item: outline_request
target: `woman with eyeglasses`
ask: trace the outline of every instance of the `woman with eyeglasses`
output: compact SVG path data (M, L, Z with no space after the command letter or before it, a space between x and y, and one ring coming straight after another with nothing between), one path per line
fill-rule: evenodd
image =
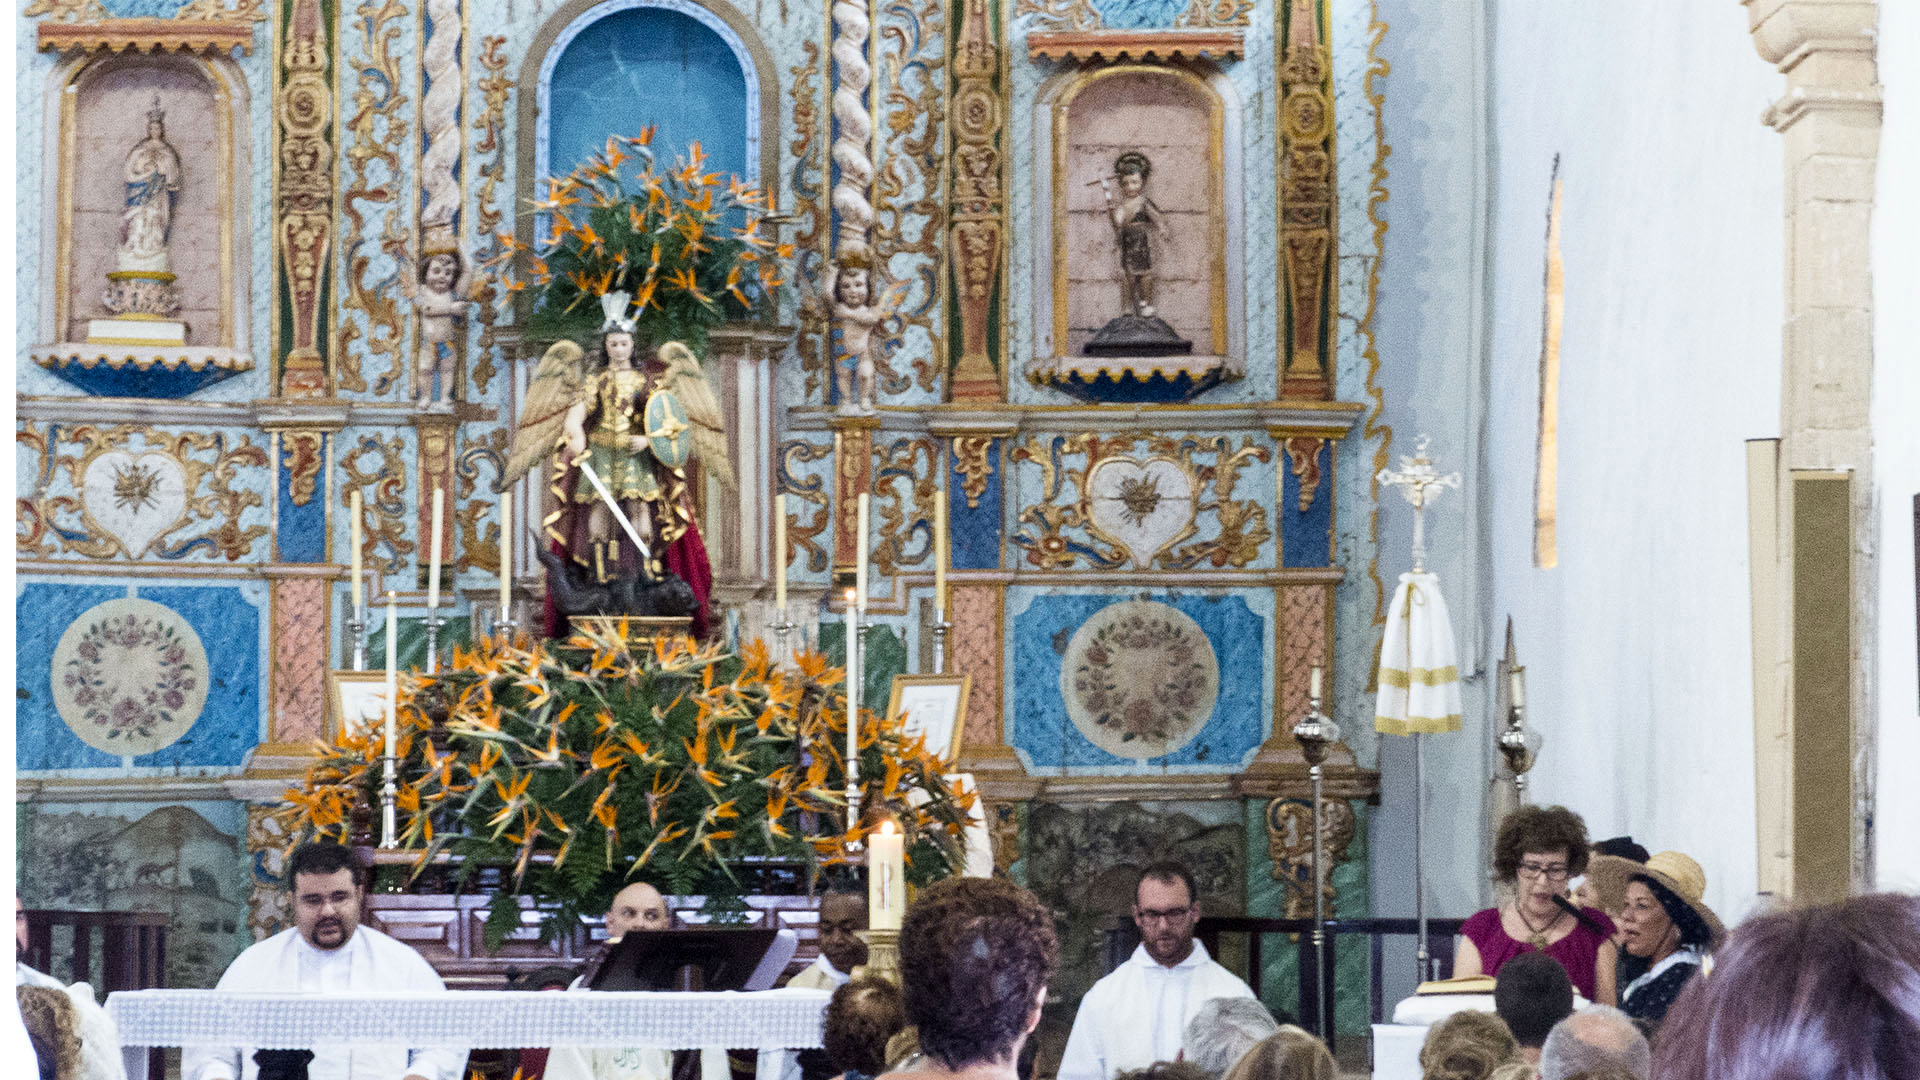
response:
M1566 908L1556 901L1564 897L1569 879L1585 871L1590 850L1584 820L1563 806L1516 808L1503 819L1494 845L1493 866L1495 882L1507 888L1499 906L1480 911L1466 921L1456 948L1453 976L1495 975L1510 958L1527 951L1543 952L1565 968L1577 992L1592 1002L1614 1006L1617 947L1611 941L1616 929L1608 916L1596 908Z

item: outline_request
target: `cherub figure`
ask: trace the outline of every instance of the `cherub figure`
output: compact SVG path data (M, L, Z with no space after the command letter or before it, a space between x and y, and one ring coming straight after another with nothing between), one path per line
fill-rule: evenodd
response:
M898 298L892 293L876 297L873 285L871 256L857 248L843 256L835 271L831 307L835 385L841 414L872 414L875 410L877 375L875 327L892 316Z
M1140 151L1127 151L1116 160L1112 176L1099 179L1110 221L1114 230L1121 265L1124 313L1147 318L1155 316L1154 297L1153 247L1156 234L1164 239L1166 229L1161 211L1145 191L1152 171L1150 159ZM1114 196L1117 183L1119 198Z
M400 284L403 297L414 303L420 324L415 366L415 402L422 409L436 402L443 404L451 402L460 347L464 335L470 288L465 262L453 240L443 226L431 231L417 270L417 282L403 275Z

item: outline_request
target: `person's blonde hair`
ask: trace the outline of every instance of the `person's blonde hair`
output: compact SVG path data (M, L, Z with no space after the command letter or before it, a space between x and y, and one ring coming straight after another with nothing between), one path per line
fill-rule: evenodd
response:
M1223 1080L1335 1080L1337 1069L1333 1056L1321 1040L1297 1026L1283 1025L1273 1034L1255 1044L1226 1072Z
M1488 1080L1494 1070L1516 1057L1517 1044L1507 1025L1494 1013L1468 1010L1454 1013L1433 1026L1424 1043L1419 1057L1423 1080Z
M23 1022L29 1033L39 1036L55 1056L55 1075L58 1080L72 1080L80 1075L81 1041L78 1031L78 1017L71 1000L63 990L49 987L22 985L16 988L17 1005Z

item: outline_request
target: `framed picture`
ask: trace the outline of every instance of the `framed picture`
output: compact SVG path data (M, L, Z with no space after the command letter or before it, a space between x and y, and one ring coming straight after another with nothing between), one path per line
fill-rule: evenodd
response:
M361 728L377 727L384 724L386 699L386 677L384 671L358 671L334 670L329 673L329 704L334 732L350 727Z
M903 730L909 739L925 733L928 749L949 766L959 757L970 677L964 674L903 674L894 677L887 713L889 720L903 718Z

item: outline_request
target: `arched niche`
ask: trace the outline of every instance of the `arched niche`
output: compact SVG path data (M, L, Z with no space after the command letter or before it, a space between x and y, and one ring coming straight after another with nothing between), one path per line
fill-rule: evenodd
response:
M146 116L157 93L166 109L166 137L180 154L186 174L174 213L169 245L191 343L244 349L246 342L246 281L234 271L242 262L244 200L236 198L245 165L245 83L230 63L177 54L132 54L74 62L49 100L57 111L55 159L45 175L58 177L52 193L55 241L51 325L52 340L83 340L86 320L101 314L97 297L114 263L123 203L122 158L144 135Z
M546 194L538 188L542 178L567 173L614 134L631 135L652 124L658 129L653 146L664 165L696 138L707 155L707 171L734 173L772 193L776 182L777 88L772 58L746 18L725 3L705 5L686 0L572 0L545 23L529 51L521 77L518 189L523 205ZM531 242L532 215L523 215L517 224L523 240Z
M1242 104L1229 79L1210 67L1122 63L1065 71L1042 84L1034 108L1034 198L1048 236L1031 247L1035 267L1032 377L1050 383L1079 380L1080 350L1099 328L1122 310L1119 255L1099 181L1125 152L1145 153L1153 163L1148 192L1164 216L1169 236L1155 247L1156 312L1194 345L1191 357L1141 361L1163 373L1191 368L1211 386L1221 378L1238 378L1245 370L1243 158Z
M248 218L251 173L246 126L249 108L245 76L230 59L177 53L78 54L59 63L50 74L42 176L48 178L43 214L41 296L35 360L94 394L177 397L252 366L250 327L251 231ZM169 234L170 262L180 300L179 320L188 324L186 347L160 350L86 347L88 322L108 315L102 296L116 262L125 197L124 159L144 134L156 94L165 109L165 137L180 156L183 175Z

